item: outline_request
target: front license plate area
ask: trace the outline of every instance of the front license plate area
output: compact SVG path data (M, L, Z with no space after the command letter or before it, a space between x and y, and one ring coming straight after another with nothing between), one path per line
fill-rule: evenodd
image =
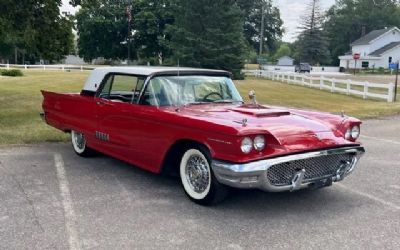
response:
M315 182L314 182L309 185L309 188L314 189L318 189L330 186L332 185L332 178L328 178L326 179L319 180Z

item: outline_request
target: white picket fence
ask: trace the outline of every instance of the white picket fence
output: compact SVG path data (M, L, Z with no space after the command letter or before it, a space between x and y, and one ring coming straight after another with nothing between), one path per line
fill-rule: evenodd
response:
M334 93L341 93L343 94L360 96L366 99L371 98L382 99L388 102L393 102L394 100L395 87L394 83L382 84L384 83L359 82L349 79L339 79L329 78L322 76L311 76L303 74L261 70L247 70L242 73L253 76L267 78L272 80L314 88L322 90L328 90Z
M30 69L49 70L63 70L61 71L70 70L78 70L82 71L87 70L92 70L96 68L92 66L74 65L61 65L63 64L57 65L41 65L43 64L37 65L30 65L24 64L26 65L6 64L0 64L0 68L4 68L9 69L13 68L20 69Z
M277 81L278 81L305 86L322 90L328 90L332 92L341 93L349 95L354 95L363 97L365 99L372 98L385 100L388 102L393 102L394 100L395 87L394 83L383 84L381 83L359 82L348 79L349 80L328 78L323 76L312 76L288 72L271 71L263 70L243 70L244 74L258 77L262 77ZM0 68L4 68L8 69L13 68L28 69L51 70L63 70L61 71L70 70L92 70L97 68L92 66L74 65L26 65L4 64L0 64ZM376 91L372 92L371 88Z

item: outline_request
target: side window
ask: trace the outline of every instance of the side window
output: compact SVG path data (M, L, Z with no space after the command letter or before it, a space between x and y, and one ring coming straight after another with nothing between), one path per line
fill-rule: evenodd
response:
M112 101L127 102L133 102L137 99L139 95L144 82L144 78L130 75L114 74L116 75L110 75L106 81L100 94L99 97L112 100Z
M129 93L131 94L135 89L137 81L137 77L136 76L122 75L115 75L114 78L110 93L111 95L116 94L122 94Z
M137 78L137 81L136 86L134 92L133 103L136 103L137 102L139 97L140 97L140 94L145 82L145 78L141 77Z
M153 78L149 83L146 88L140 101L140 105L159 106L171 106L172 104L177 102L179 88L176 84L156 78Z
M109 75L106 81L106 82L103 87L100 94L99 95L100 98L103 98L108 99L109 97L110 90L113 80L114 75L113 77L113 75Z

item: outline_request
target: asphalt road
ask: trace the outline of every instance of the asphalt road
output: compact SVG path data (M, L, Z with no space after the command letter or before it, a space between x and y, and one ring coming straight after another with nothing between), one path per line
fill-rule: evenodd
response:
M366 121L363 127L363 142L367 151L356 171L343 182L322 190L272 194L255 191L235 191L226 202L215 207L201 207L189 201L183 193L176 179L153 175L106 156L84 159L75 155L69 144L49 144L14 147L0 147L0 249L400 249L400 117Z

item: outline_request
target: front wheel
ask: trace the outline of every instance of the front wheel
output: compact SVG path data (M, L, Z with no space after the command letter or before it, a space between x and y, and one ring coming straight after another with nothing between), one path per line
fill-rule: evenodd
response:
M180 164L180 176L183 188L187 196L196 203L203 205L213 205L223 200L228 195L228 187L218 182L214 175L210 166L211 158L205 150L193 148L186 151L183 155Z
M80 155L78 156L87 157L93 155L93 150L87 147L86 139L84 134L73 130L71 132L71 140L73 148L76 154Z

